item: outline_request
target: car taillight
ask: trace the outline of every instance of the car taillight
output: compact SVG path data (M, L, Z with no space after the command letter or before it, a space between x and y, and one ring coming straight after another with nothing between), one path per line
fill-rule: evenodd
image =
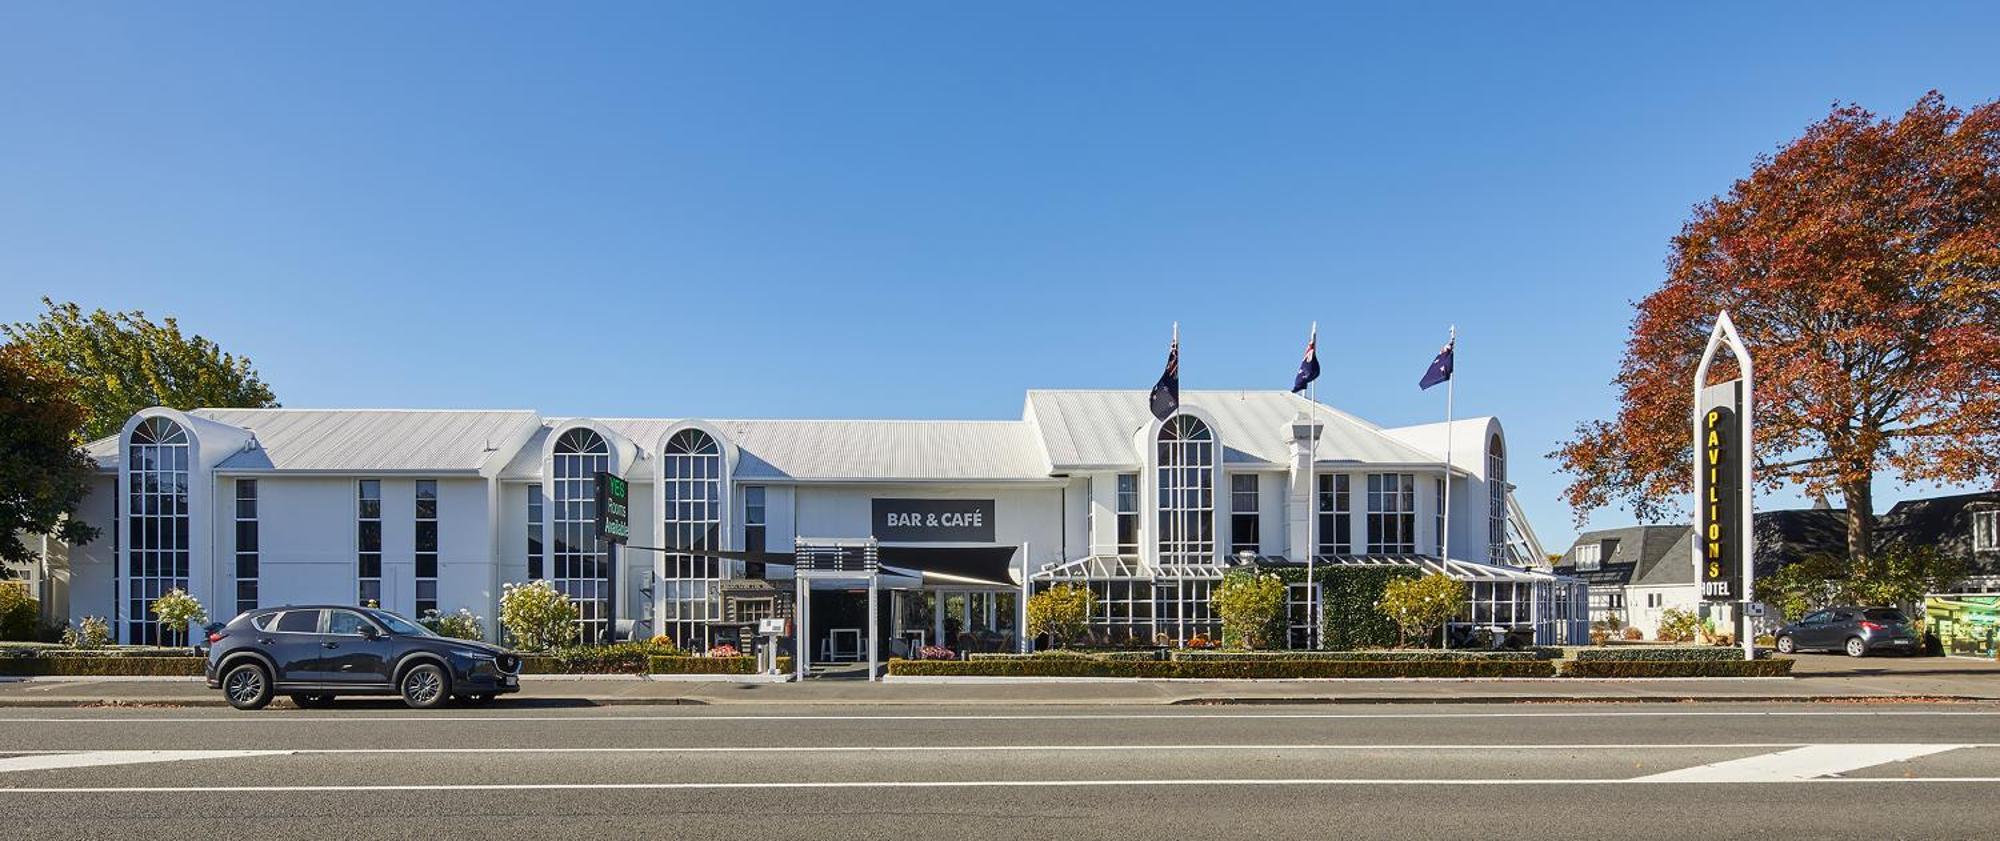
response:
M1862 628L1872 631L1878 631L1885 630L1885 626L1872 621L1864 620L1859 623Z
M226 633L219 631L208 633L207 639L208 643L212 644L220 642L227 637Z

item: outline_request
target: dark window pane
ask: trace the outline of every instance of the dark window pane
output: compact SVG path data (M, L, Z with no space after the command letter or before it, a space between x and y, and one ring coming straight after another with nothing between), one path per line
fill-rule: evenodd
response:
M295 610L285 612L278 620L276 630L280 632L299 633L316 633L318 629L320 611L312 610Z

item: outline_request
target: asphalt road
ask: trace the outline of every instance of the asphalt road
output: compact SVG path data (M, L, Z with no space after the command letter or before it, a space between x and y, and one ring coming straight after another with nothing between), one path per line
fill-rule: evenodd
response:
M811 838L1469 838L1990 837L2000 777L2000 705L1727 704L1723 703L1358 706L879 708L741 707L496 708L418 713L383 704L345 704L333 711L190 709L8 709L0 717L0 838L394 837Z

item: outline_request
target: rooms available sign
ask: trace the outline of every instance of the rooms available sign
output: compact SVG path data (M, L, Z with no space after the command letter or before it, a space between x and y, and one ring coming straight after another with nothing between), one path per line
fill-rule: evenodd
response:
M919 499L875 498L872 502L872 534L877 540L885 542L966 542L989 543L994 540L994 501L990 499Z

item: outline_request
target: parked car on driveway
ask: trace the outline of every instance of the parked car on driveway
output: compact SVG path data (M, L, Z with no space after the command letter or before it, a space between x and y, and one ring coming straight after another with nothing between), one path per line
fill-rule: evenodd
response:
M263 707L277 694L287 694L301 707L321 706L341 695L399 695L412 708L433 708L453 698L469 703L487 703L499 695L519 691L520 656L501 646L439 636L393 612L368 608L305 605L251 610L220 626L212 626L206 638L206 682L211 689L221 689L231 706L249 711Z
M1780 628L1775 635L1776 649L1782 653L1815 649L1842 651L1853 657L1861 657L1878 650L1893 650L1912 655L1922 651L1919 637L1902 610L1890 607L1841 606L1816 611L1796 622Z

